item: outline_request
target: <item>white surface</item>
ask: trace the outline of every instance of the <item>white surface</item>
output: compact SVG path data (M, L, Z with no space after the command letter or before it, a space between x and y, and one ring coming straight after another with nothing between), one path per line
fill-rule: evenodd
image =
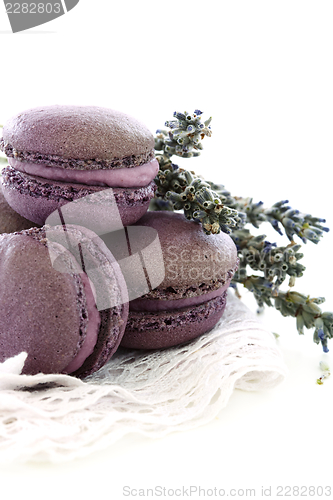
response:
M206 116L213 115L213 137L204 141L205 150L200 158L182 162L206 177L222 183L235 195L250 195L267 206L281 199L289 199L293 207L327 219L327 225L332 227L331 186L329 175L332 165L333 68L332 61L333 32L332 28L333 4L329 1L257 1L189 2L182 0L168 2L82 0L68 15L25 33L11 34L3 3L0 7L2 63L0 123L18 111L37 105L59 103L93 104L114 107L140 118L154 131L176 111L202 109ZM128 437L108 450L63 466L32 465L3 467L0 472L2 498L49 499L74 496L85 500L94 497L123 498L123 486L134 488L152 488L156 485L172 488L193 485L209 488L256 488L256 496L261 497L261 487L272 486L272 499L278 486L315 486L332 484L331 471L332 432L330 428L332 409L333 377L320 386L316 384L321 359L328 359L332 369L332 354L325 355L311 340L311 331L301 338L297 335L293 319L283 319L271 309L264 318L281 336L279 341L290 371L286 384L272 391L252 394L237 392L215 422L199 429L154 440ZM332 237L330 232L317 247L309 243L304 247L306 274L295 286L300 292L326 297L325 310L333 310L331 253ZM276 242L286 241L262 226L260 231Z
M0 464L19 462L40 462L57 464L88 456L97 451L106 449L128 435L137 435L155 438L161 438L171 433L191 430L213 421L227 404L235 389L258 392L274 388L286 380L287 369L274 335L259 322L253 312L232 293L228 295L228 303L222 318L213 329L189 343L167 349L153 351L119 350L103 368L82 381L67 375L20 375L23 364L18 368L20 355L5 361L1 367L10 363L12 368L0 377L0 426L1 430L0 453ZM32 391L26 389L45 385L52 386L48 390Z

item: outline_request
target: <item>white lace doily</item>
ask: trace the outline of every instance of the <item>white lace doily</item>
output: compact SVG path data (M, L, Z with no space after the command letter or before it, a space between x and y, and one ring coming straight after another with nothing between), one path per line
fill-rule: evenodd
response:
M251 391L272 388L285 378L286 368L274 336L257 321L254 315L233 293L229 293L227 306L222 320L212 331L191 342L178 347L152 352L120 349L105 367L83 381L66 375L39 375L31 376L19 375L25 359L24 353L0 365L0 463L9 463L13 461L38 461L59 462L85 456L96 450L106 448L126 434L135 432L151 437L159 437L171 432L193 428L212 420L226 405L235 388Z

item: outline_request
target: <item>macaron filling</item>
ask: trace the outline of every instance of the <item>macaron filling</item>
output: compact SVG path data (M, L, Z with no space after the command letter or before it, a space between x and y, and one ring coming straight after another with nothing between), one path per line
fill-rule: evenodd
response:
M175 310L180 309L191 306L199 305L207 302L212 299L222 295L229 286L230 282L229 280L227 283L220 288L216 290L211 291L207 293L195 296L182 299L170 300L152 299L148 299L140 298L130 301L129 305L130 311L141 312L153 312Z
M82 280L86 297L88 320L86 336L82 345L79 351L75 357L66 367L63 371L63 373L68 374L73 373L81 367L90 354L92 354L98 339L98 335L101 322L100 314L98 310L97 310L95 298L91 283L88 277L85 273L81 273L80 276Z
M110 169L84 170L76 170L50 166L43 164L31 163L22 161L9 157L8 162L12 167L21 172L51 180L83 184L100 186L132 188L133 187L143 187L148 185L155 177L159 169L158 161L155 158L149 162L136 167L126 167Z

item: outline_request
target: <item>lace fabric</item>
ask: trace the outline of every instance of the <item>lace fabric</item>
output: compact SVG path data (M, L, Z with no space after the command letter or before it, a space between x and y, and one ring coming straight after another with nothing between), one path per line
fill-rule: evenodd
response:
M152 438L163 436L171 432L191 429L211 421L227 404L234 389L253 391L269 389L282 382L286 375L286 367L274 336L256 319L254 314L229 291L227 306L223 317L213 330L193 341L173 348L153 351L140 351L119 349L107 364L97 372L83 380L66 375L19 375L25 359L24 352L0 365L0 463L9 463L15 461L40 461L56 463L86 456L95 451L108 447L128 433L138 433Z

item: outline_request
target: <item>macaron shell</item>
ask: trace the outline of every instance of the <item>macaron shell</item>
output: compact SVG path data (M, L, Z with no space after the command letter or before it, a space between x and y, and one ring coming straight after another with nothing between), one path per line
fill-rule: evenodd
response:
M165 277L162 283L148 294L146 298L178 299L200 295L223 286L230 280L238 265L237 249L230 236L222 232L210 235L205 234L200 224L186 219L183 214L165 211L147 212L135 225L152 227L157 230L162 249L165 268Z
M71 375L83 378L99 369L110 359L118 347L123 336L128 316L128 297L126 284L118 264L113 256L102 240L93 232L86 228L72 225L66 225L65 229L60 226L53 227L45 226L47 238L52 241L62 243L66 240L66 244L71 247L71 251L77 261L82 260L82 266L95 287L96 293L96 302L100 313L101 323L98 335L98 339L93 352L84 362L82 366Z
M122 222L124 226L132 224L142 217L148 209L150 201L153 197L156 189L156 185L153 181L147 186L140 188L110 188L98 186L89 186L81 184L67 183L59 181L51 181L17 171L9 166L3 170L2 187L3 193L7 202L17 213L39 225L44 225L48 216L60 207L70 202L84 197L94 193L111 190L115 198ZM105 208L101 205L98 209L96 206L94 210L101 210L101 215L105 214Z
M23 370L23 374L48 373L61 373L76 356L84 343L89 319L81 273L85 272L93 284L96 292L96 304L100 312L101 323L94 351L72 375L82 378L97 370L110 358L117 348L124 332L128 314L128 297L126 285L118 264L101 239L93 232L84 228L69 225L61 226L34 228L13 234L4 234L0 236L0 278L4 286L0 288L0 362L23 351L29 354Z
M86 318L84 318L84 299L82 283L78 277L68 273L60 273L52 267L47 247L35 238L23 233L19 234L4 234L0 236L0 277L2 285L0 289L0 340L1 349L0 362L23 351L29 352L22 373L33 374L41 372L48 373L58 373L62 371L77 353L84 340L86 326Z
M154 147L154 138L150 131L140 122L127 114L107 108L91 106L55 105L32 108L19 113L8 120L5 124L3 130L3 139L5 144L9 144L17 152L39 153L43 155L55 155L61 158L86 160L91 159L107 160L138 155L151 151Z
M6 200L3 194L1 180L0 183L0 233L12 233L16 231L19 231L33 227L37 224L23 217L13 210Z
M101 368L112 356L116 351L123 337L127 321L128 313L128 303L105 311L100 311L101 323L98 340L93 353L88 357L83 365L75 372L70 375L80 378L84 378Z
M122 347L137 349L155 349L171 347L191 340L206 332L210 331L216 324L222 316L226 305L226 299L227 291L222 296L213 299L203 304L182 309L156 313L130 312L127 325L126 330L121 343Z

